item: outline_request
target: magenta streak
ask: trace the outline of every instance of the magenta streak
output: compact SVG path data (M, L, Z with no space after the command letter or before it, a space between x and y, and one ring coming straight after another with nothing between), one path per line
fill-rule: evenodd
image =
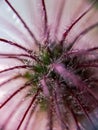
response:
M27 83L29 82L26 83L16 91L7 99L4 103L0 105L0 109L12 98L19 92L24 89L28 86L32 84L31 82Z
M8 56L4 57L0 57L1 58L8 58L15 59L23 63L22 59L14 56L13 57L11 56L6 57Z
M17 80L15 79L22 77L20 75L16 75L16 76L10 78L6 80L1 83L0 82L0 87L1 87L6 84L10 82L10 81Z
M9 116L6 120L3 126L3 129L5 129L9 122L10 122L11 118L18 109L20 106L21 108L21 106L23 103L23 101L20 101L15 107Z
M20 20L26 29L29 33L32 38L34 39L36 44L38 43L38 42L35 37L31 30L30 29L21 17L11 4L8 0L5 0L5 1L13 11L17 16Z
M94 127L94 125L86 110L84 108L82 104L81 103L80 99L77 97L71 92L74 97L76 98L77 102L83 111L88 120L90 121L93 127Z
M34 113L36 109L38 104L36 103L34 107L30 113L30 114L26 123L24 130L27 130L28 128L29 123L32 118L33 114Z
M12 45L21 49L29 53L32 53L32 51L27 49L24 47L14 42L1 38L0 37L0 41L5 43L8 44Z
M81 19L82 18L91 10L93 6L96 2L96 0L82 15L80 15L80 17L75 20L66 31L66 32L63 33L63 37L61 41L62 42L63 42L71 30Z
M44 12L45 24L45 32L47 32L47 23L48 25L47 20L47 13L46 9L45 2L46 1L42 0L42 4Z
M92 64L88 63L83 63L85 64L79 64L78 66L79 68L86 67L87 68L92 67L97 68L98 66L98 62L97 64L95 63L90 63Z
M17 58L24 56L25 57L26 57L30 58L36 61L37 61L36 57L32 56L33 55L23 54L8 54L0 53L0 57L1 56L9 58L15 58L21 61L22 60Z
M98 26L98 22L94 24L85 29L81 32L77 35L79 36L76 36L76 37L71 43L68 48L69 51L75 43L80 37L81 39L81 36L83 36L93 29Z
M82 36L84 35L93 29L98 26L98 22L90 26L84 30L79 34L78 33L78 37L77 35L76 37L72 43L72 45Z
M69 105L68 103L67 105L73 117L76 124L77 130L81 130L76 116L73 110Z
M23 68L27 69L27 67L31 67L33 66L22 65L20 66L16 66L2 70L0 72L1 73L5 72L16 69L23 69Z
M88 53L98 50L98 47L93 47L95 48L91 48L86 50L83 49L79 50L75 50L69 51L64 54L65 56L74 55L79 55L90 54ZM93 53L91 53L91 54L92 54Z
M52 108L53 110L52 103L53 103L50 99L50 103L48 112L49 124L49 130L53 130L53 112Z
M27 108L27 109L24 114L18 126L17 130L19 130L22 124L28 113L34 102L39 93L39 89L38 88L37 92L32 99L28 107Z
M66 128L66 130L68 130L68 127L66 123L63 119L59 106L59 104L57 102L57 93L55 91L54 100L55 105L54 103L55 106L55 109L59 120L61 124L62 129Z

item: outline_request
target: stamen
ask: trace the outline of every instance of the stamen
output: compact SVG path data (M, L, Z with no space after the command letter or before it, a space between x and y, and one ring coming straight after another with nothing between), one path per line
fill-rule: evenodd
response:
M50 94L49 93L48 87L46 81L46 77L45 77L40 81L42 88L43 92L46 97L49 97Z
M88 87L81 79L78 75L76 75L72 72L68 72L70 71L65 68L60 64L54 64L53 66L55 71L62 77L63 77L66 82L66 78L70 84L71 81L76 87L78 89L81 91L83 90L87 91L92 95L96 102L98 102L98 100L96 96Z

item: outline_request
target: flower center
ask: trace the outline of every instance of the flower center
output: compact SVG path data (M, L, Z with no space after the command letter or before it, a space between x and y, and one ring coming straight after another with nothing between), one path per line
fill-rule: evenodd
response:
M85 94L87 94L87 91L85 87L84 82L88 85L88 80L90 76L91 76L92 72L89 68L80 67L80 69L78 66L85 62L85 61L82 54L82 56L67 54L69 53L64 47L60 45L56 45L53 49L42 47L40 47L39 52L38 54L35 54L35 56L37 60L34 62L33 63L29 69L24 75L24 77L32 82L31 88L27 96L31 96L36 93L39 88L41 89L41 91L37 98L41 108L45 110L48 108L48 103L52 96L52 98L53 98L56 92L58 102L61 106L65 103L66 105L66 102L69 102L69 105L73 108L75 113L81 115L81 112L83 115L83 113L80 107L79 101L82 100L82 105L84 105L85 109L90 112L92 108L93 107L89 108L89 106L91 102L92 101L88 99L88 100L87 104L85 100ZM83 82L82 86L81 87L82 80ZM77 102L77 98L78 96L78 100ZM91 95L89 94L88 94L89 96ZM66 69L67 71L64 70ZM87 79L87 82L84 81L86 81Z

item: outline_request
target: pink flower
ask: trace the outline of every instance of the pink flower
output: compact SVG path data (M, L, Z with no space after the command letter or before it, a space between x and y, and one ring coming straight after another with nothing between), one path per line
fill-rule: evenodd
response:
M97 53L98 49L97 41L98 25L98 13L94 6L97 4L97 0L91 3L87 1L81 0L27 0L2 0L0 3L0 118L1 116L0 125L0 130L49 130L97 130L98 110L97 111L98 99L98 87L97 89L98 79L97 77L98 73L98 57Z

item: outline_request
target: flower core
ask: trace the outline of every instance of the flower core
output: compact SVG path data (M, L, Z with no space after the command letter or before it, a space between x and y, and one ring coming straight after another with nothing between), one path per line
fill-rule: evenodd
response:
M56 32L57 28L53 30L55 30L55 38L53 39L50 38L50 33L51 29L48 26L48 19L46 5L45 1L43 0L40 1L42 6L44 23L44 38L43 42L38 40L26 23L15 9L8 0L5 0L6 4L10 7L20 21L24 28L28 33L35 43L37 47L38 51L35 51L31 49L27 49L24 45L19 44L19 43L8 40L4 38L0 38L0 43L4 43L8 45L19 49L23 51L23 53L0 53L0 57L11 59L13 59L22 64L23 65L17 65L7 68L3 70L0 70L0 74L8 72L11 72L16 69L26 69L22 74L18 74L6 80L0 84L0 88L1 87L19 78L23 78L25 83L9 95L0 105L0 109L3 109L8 102L12 99L18 94L25 89L26 93L23 100L31 99L30 103L27 107L16 128L18 130L22 127L22 125L26 118L26 117L31 109L31 114L36 111L36 106L38 106L41 112L45 111L47 114L49 130L53 130L54 125L55 123L55 119L58 121L62 130L70 130L70 119L74 120L76 130L82 130L82 124L85 129L84 120L86 119L91 129L92 130L97 130L96 126L95 126L93 118L92 119L91 114L98 106L98 96L94 90L98 83L98 78L96 78L95 73L98 67L98 57L96 56L98 52L98 47L91 47L87 49L75 49L74 47L77 41L82 39L80 38L85 35L98 26L98 21L90 26L89 26L82 31L69 43L67 42L66 38L70 33L74 26L78 25L78 24L93 7L96 3L96 1L76 19L75 19L62 35L62 37L60 40L56 39ZM5 128L11 118L10 119L10 115L5 121L2 128ZM27 126L25 127L27 130L29 122L32 117L28 116L30 117L27 122ZM61 20L57 20L57 25L59 26ZM57 19L60 19L62 10L59 15ZM65 2L62 0L61 5ZM13 115L14 111L10 114ZM19 104L17 105L21 106L19 101ZM16 112L16 107L15 110ZM70 112L70 117L69 115Z

